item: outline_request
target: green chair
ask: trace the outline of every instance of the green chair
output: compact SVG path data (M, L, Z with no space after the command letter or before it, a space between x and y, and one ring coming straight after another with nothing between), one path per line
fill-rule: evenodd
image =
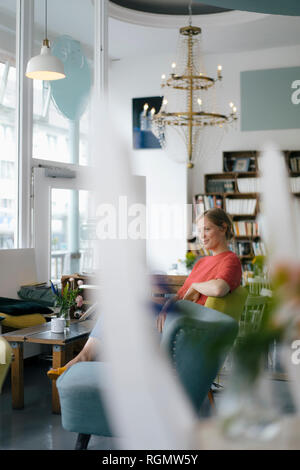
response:
M269 301L269 297L259 296L248 295L245 305L239 324L239 330L238 339L240 340L248 334L256 331L259 329L264 313L266 306Z
M244 311L248 296L248 290L244 287L240 286L232 292L223 297L208 297L205 304L206 307L214 309L227 315L235 319L239 324L239 331L240 329L241 320ZM226 369L226 364L231 364L231 355L229 354L226 362L220 370L216 377L215 386L220 387L220 380L219 375L224 368ZM214 405L214 401L212 392L211 391L207 394L211 404Z
M240 286L232 292L223 297L208 297L205 304L206 307L216 310L230 316L239 322L242 315L247 298L248 292L246 288Z

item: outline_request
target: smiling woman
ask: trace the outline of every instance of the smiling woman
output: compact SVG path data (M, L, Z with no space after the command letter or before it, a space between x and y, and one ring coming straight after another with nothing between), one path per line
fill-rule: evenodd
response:
M200 237L206 249L211 251L212 256L206 256L200 259L195 265L192 271L181 288L174 297L168 300L163 307L161 312L157 319L157 328L161 333L166 318L166 314L171 304L175 301L185 299L204 306L208 297L222 297L229 293L234 291L241 284L242 271L240 261L236 254L229 250L228 246L228 242L233 236L232 221L226 212L219 208L206 211L198 220L198 229L200 233Z

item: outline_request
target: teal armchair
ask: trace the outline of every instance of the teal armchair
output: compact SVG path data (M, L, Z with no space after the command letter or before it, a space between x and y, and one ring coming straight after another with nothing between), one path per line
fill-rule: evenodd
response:
M165 349L184 389L196 413L199 413L201 406L224 359L227 351L233 343L238 331L238 324L234 319L219 312L188 301L181 301L176 303L174 314L169 316L166 322L160 346ZM108 382L106 378L109 371L109 364L88 362L89 363L77 363L67 370L57 381L57 386L60 398L62 418L62 425L66 430L78 433L76 449L86 449L91 435L112 436L109 419L102 396Z

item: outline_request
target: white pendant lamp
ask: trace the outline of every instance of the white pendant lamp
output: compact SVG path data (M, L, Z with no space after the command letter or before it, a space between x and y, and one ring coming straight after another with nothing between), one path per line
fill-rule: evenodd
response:
M26 72L26 76L32 79L49 81L62 79L66 77L64 70L64 66L62 62L56 57L51 54L50 44L47 38L47 0L45 0L45 38L42 46L40 55L38 55L30 59L27 65Z

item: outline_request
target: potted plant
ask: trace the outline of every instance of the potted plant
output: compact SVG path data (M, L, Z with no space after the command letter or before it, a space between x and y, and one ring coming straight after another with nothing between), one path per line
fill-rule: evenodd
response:
M59 307L59 311L58 316L64 318L66 321L66 327L69 328L71 315L76 308L82 307L83 303L82 289L79 287L84 283L80 279L76 285L80 286L75 288L75 280L71 277L64 287L60 290L50 281L52 290L56 297L55 306Z

